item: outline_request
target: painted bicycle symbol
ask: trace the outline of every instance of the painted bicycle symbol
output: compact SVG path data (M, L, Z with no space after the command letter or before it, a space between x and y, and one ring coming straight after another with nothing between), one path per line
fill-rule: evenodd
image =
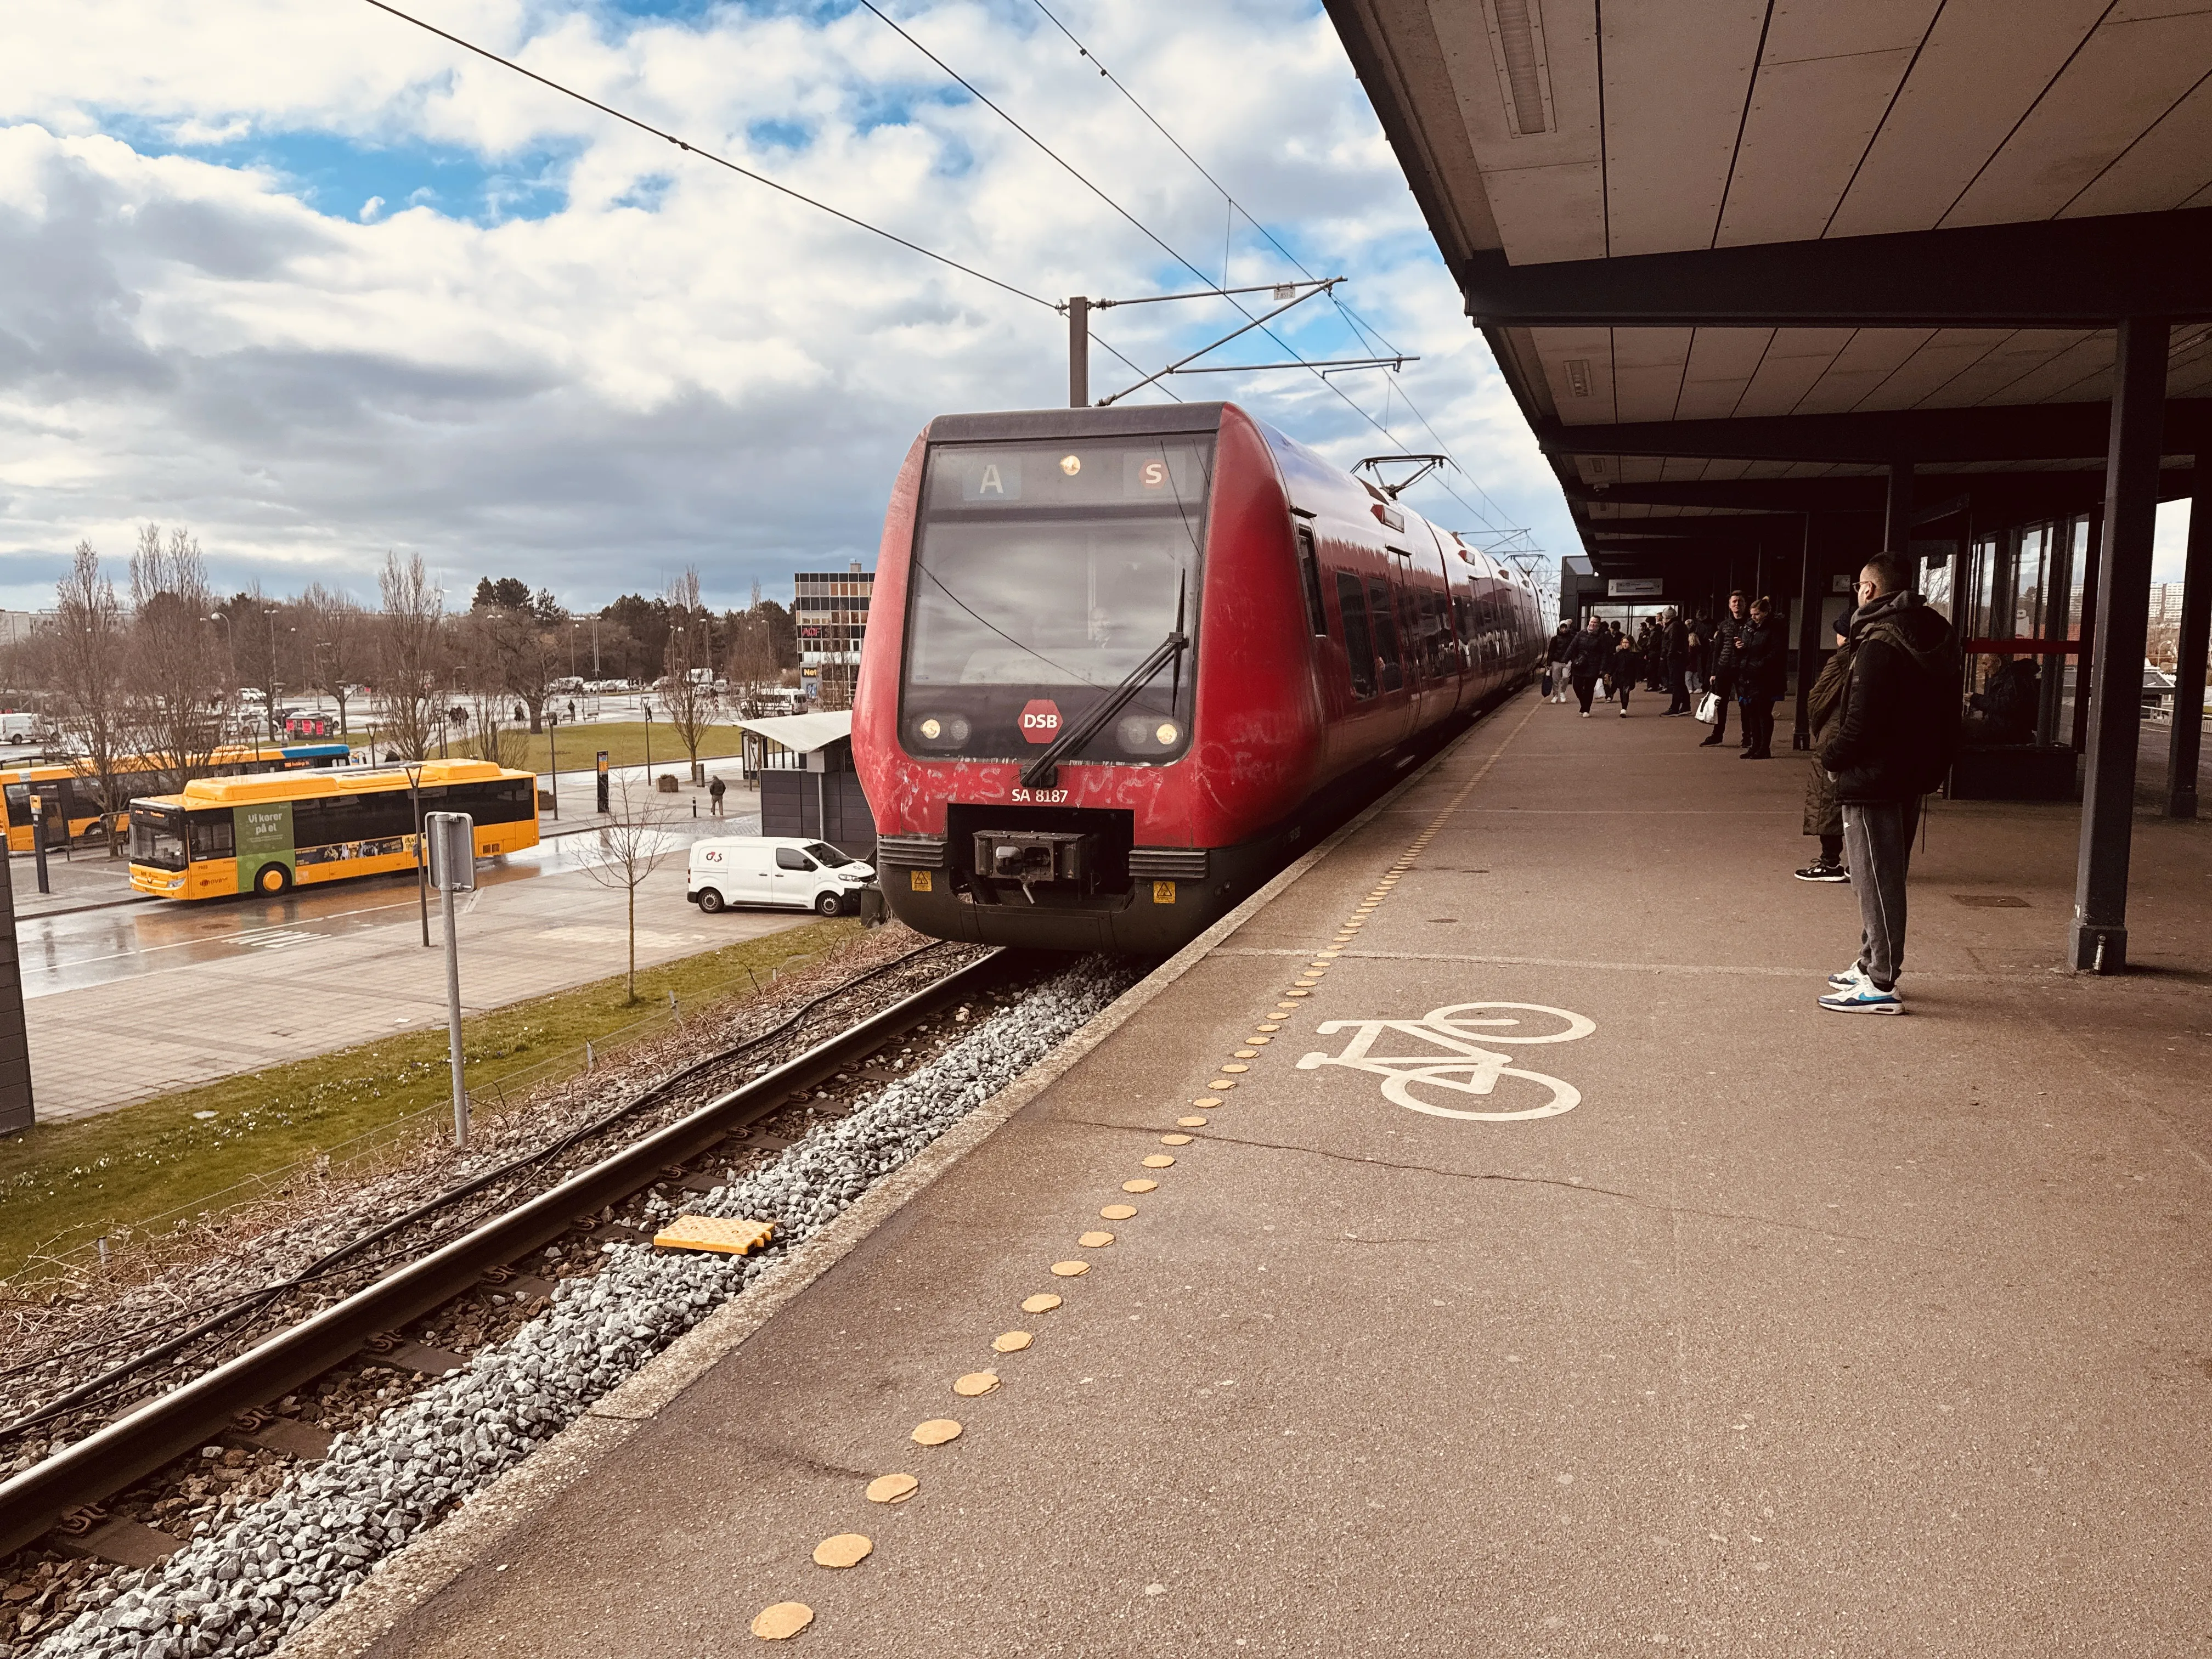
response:
M1383 1097L1414 1111L1441 1117L1486 1121L1516 1121L1558 1115L1575 1109L1581 1098L1578 1090L1561 1079L1509 1064L1511 1057L1481 1044L1535 1045L1575 1041L1595 1033L1595 1022L1580 1014L1545 1006L1504 1002L1473 1002L1437 1008L1417 1020L1332 1020L1319 1025L1320 1035L1355 1032L1341 1054L1308 1053L1297 1063L1299 1070L1340 1066L1382 1076ZM1491 1098L1506 1078L1540 1087L1547 1096L1540 1103L1522 1109L1488 1110L1455 1107L1420 1098L1416 1089ZM1388 1032L1406 1042L1394 1046L1428 1045L1428 1052L1378 1054L1372 1051ZM1528 1023L1522 1016L1545 1017L1540 1024L1560 1022L1560 1029L1507 1034Z

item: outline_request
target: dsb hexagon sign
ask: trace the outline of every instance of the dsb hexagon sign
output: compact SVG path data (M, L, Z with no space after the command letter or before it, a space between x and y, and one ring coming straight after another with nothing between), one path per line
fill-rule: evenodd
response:
M1050 743L1058 734L1060 728L1061 718L1055 702L1048 699L1032 699L1025 704L1019 716L1019 727L1022 736L1030 744L1042 745Z

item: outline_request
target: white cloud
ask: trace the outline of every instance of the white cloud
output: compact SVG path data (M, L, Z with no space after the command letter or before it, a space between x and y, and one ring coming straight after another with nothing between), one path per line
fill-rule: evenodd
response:
M120 553L137 520L191 523L225 582L342 580L367 593L386 546L420 547L459 585L509 572L592 605L696 563L717 600L827 559L872 558L884 497L913 434L934 412L1052 404L1064 397L1063 321L635 131L371 9L235 1L212 12L130 0L37 1L10 13L15 49L1 67L0 225L0 600L43 606L63 553L82 535ZM434 21L1041 296L1142 294L1189 276L873 18L717 9L688 23L491 0L440 0ZM1461 307L1326 19L1305 6L1234 1L1201 11L1105 5L1068 20L1198 156L1324 274L1351 273L1350 302L1419 363L1404 385L1510 521L1567 539L1557 490ZM1210 274L1221 274L1223 203L1033 10L951 0L901 21ZM566 195L548 217L470 216L454 186L369 171L434 143L526 179L550 166ZM1347 460L1390 446L1313 377L1274 375L1234 388L1255 411ZM1149 369L1230 313L1221 306L1106 312L1100 333ZM307 199L332 137L369 185L327 214ZM1243 233L1230 267L1240 283L1288 274ZM255 161L150 152L251 137ZM1385 408L1381 374L1337 382L1370 414ZM1409 448L1433 442L1392 393L1390 425ZM1466 526L1467 513L1432 489L1413 497L1443 522ZM1314 332L1309 355L1364 355L1350 337ZM1224 376L1180 381L1183 396L1229 395ZM1099 352L1094 385L1121 372Z

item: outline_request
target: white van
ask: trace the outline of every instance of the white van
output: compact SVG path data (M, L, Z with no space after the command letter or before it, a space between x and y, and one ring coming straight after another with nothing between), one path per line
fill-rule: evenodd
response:
M826 917L858 910L860 890L875 876L873 867L817 841L770 837L728 837L695 842L690 853L687 898L709 915L735 905L811 908Z

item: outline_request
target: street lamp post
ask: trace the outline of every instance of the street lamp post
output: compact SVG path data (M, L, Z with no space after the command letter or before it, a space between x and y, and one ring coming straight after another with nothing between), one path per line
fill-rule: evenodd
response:
M549 710L546 717L552 805L552 817L557 820L559 817L557 753L556 744L556 733L560 718L557 711Z
M423 841L423 822L419 790L422 762L406 763L415 833L415 849L418 878L418 900L421 914L422 942L425 949L430 946L427 902L428 883Z

